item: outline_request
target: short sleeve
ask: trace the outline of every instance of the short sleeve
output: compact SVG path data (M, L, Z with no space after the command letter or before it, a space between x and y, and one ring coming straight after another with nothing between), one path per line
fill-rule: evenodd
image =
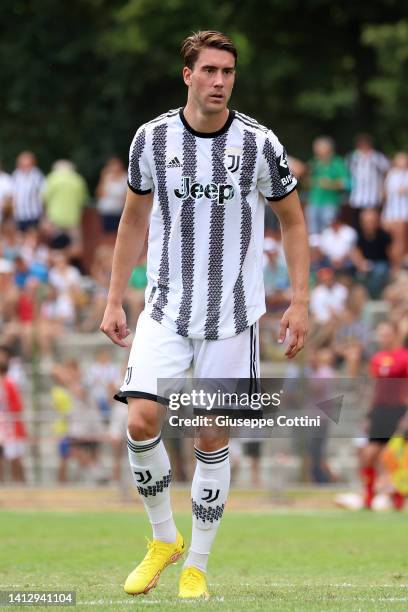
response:
M379 153L378 156L378 167L380 171L384 174L389 170L391 165L387 157L381 153Z
M143 195L151 192L153 187L153 182L148 157L146 143L146 131L143 125L136 133L130 147L128 173L128 186L135 194Z
M277 201L283 199L294 190L297 184L297 179L293 176L289 167L286 151L276 136L272 131L268 131L264 143L261 154L261 159L259 167L258 182L258 189L268 201Z

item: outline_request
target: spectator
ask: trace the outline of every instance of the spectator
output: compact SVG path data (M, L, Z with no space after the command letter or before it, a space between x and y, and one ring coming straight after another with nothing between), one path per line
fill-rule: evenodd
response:
M23 389L27 382L26 374L21 361L20 357L14 354L6 344L0 346L0 362L5 361L8 365L8 370L7 374L10 379L16 384L19 389Z
M65 323L71 327L75 326L78 316L77 311L83 302L84 296L81 285L81 276L77 268L69 264L66 255L60 251L53 251L51 258L53 264L49 272L49 283L57 290L57 300L64 303Z
M103 244L96 249L91 269L92 291L91 301L86 318L83 322L81 328L85 332L91 332L98 329L102 318L106 303L112 267L113 247Z
M13 187L13 206L14 218L20 231L24 232L32 226L38 226L42 216L43 206L41 193L44 183L44 176L37 166L37 162L34 154L28 151L24 151L17 157L16 168L12 175Z
M347 287L335 281L334 273L332 269L328 268L323 268L318 271L317 276L319 284L311 291L310 308L312 314L316 322L320 324L327 324L336 320L342 312L344 308L348 293Z
M0 164L0 222L9 215L12 211L12 206L13 184L11 176L4 172Z
M386 199L383 214L383 222L385 227L390 233L392 237L391 256L394 269L399 269L403 262L404 257L407 253L408 210L408 153L401 152L395 155L393 163L393 167L388 174L385 183L385 191Z
M127 188L127 173L122 161L117 157L113 157L108 160L101 173L99 182L96 190L97 202L97 207L102 221L103 231L105 235L115 234L118 227L125 200Z
M48 246L41 241L41 237L38 228L30 228L24 235L20 250L21 256L28 266L30 271L31 275L38 279L41 283L46 283L48 280L49 252Z
M30 228L23 236L20 250L21 254L27 263L33 262L48 266L49 258L49 248L44 242L38 228Z
M383 293L383 299L386 301L390 318L395 322L400 322L405 321L408 311L408 273L402 271L393 282L387 285Z
M18 292L14 284L13 276L14 272L14 264L6 259L0 257L0 293L1 297L0 302L0 329L3 336L4 334L4 328L14 311L16 299L17 299Z
M89 368L86 377L86 384L89 389L89 393L95 401L100 411L102 417L105 422L109 422L112 407L113 397L122 383L122 375L121 370L118 364L113 362L110 352L105 348L101 348L96 352L94 361Z
M328 264L337 271L347 271L351 269L353 265L350 258L350 254L357 241L357 233L353 228L342 222L338 214L333 220L328 228L324 229L319 239L319 246L321 253L326 259Z
M342 159L334 153L334 143L332 139L327 137L318 137L313 143L314 158L310 163L310 185L309 200L307 208L307 217L309 234L319 234L330 225L336 214L341 203L341 197L343 192L348 188L349 180L347 169Z
M367 134L361 134L356 137L355 144L355 149L348 157L348 164L351 175L351 185L350 204L352 211L352 224L357 230L359 227L359 220L361 211L368 208L380 208L383 197L383 183L385 175L389 168L389 161L384 155L374 149L372 138Z
M3 222L1 227L0 246L2 257L12 262L21 252L23 242L22 235L17 229L17 227L13 219L8 219Z
M104 429L99 410L86 388L78 362L72 358L63 364L55 365L53 369L53 377L66 392L69 396L64 400L67 405L67 427L66 431L67 437L63 438L64 448L61 457L65 462L69 458L77 462L81 471L80 476L83 480L98 483L104 480L104 472L100 460L100 444L104 436ZM62 477L66 477L66 466L59 470Z
M288 273L284 260L280 229L273 231L268 229L268 234L264 240L264 256L263 269L266 303L266 314L260 319L260 352L262 358L275 359L274 350L276 346L279 323L278 315L281 311L286 309L290 302L291 296Z
M332 396L334 391L333 379L337 376L333 366L333 359L334 357L332 349L328 347L322 347L310 355L309 367L307 368L308 380L308 396L312 401L310 406L308 406L308 416L320 416L320 425L317 427L312 427L307 430L308 441L309 467L310 478L312 482L319 484L323 484L337 481L331 470L327 460L327 443L329 432L329 420L325 414L318 408L319 403L327 400L327 398Z
M13 305L13 312L4 328L4 340L7 345L12 346L17 340L19 346L25 359L30 359L35 340L34 335L34 323L36 310L37 294L39 282L35 279L31 278L26 280L23 286L16 292Z
M358 277L365 285L372 299L378 299L388 281L390 266L390 253L391 235L380 227L380 219L379 212L373 208L363 209L360 218L360 228L357 243L351 254L354 263L359 273Z
M23 411L23 407L19 391L16 384L8 374L8 363L3 354L0 360L0 445L2 448L5 463L10 465L11 478L13 482L25 482L25 474L23 462L23 458L25 453L25 442L27 437L27 433L21 415Z
M43 193L44 202L46 207L46 218L52 225L55 229L64 232L69 235L71 242L71 248L76 248L79 253L81 249L81 224L82 210L89 198L87 185L83 177L77 172L73 163L67 160L60 160L53 163L52 171L46 178Z
M361 285L356 285L351 291L348 298L337 329L335 333L333 347L336 356L340 363L344 363L347 377L353 378L359 375L362 365L362 361L364 354L364 350L368 343L369 339L369 331L365 322L361 317L362 313L362 307L366 300L366 293L364 289Z
M42 288L37 321L37 331L39 343L43 359L42 361L43 365L45 356L51 357L55 346L55 343L61 336L65 327L70 325L72 313L71 309L64 296L59 296L56 288L46 283Z

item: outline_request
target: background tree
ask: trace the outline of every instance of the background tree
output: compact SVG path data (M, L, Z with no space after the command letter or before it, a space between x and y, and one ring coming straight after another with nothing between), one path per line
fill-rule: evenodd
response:
M45 171L57 157L71 157L94 186L101 164L114 152L126 159L131 138L138 125L169 108L180 106L185 98L178 47L185 35L194 30L211 28L226 31L237 43L240 53L237 80L232 105L272 127L284 141L292 154L308 159L311 139L321 133L329 133L336 139L340 152L348 150L356 131L370 131L388 152L408 146L407 135L403 130L407 93L407 21L402 21L405 5L401 0L334 3L330 0L247 0L243 3L214 0L193 4L187 0L72 0L66 3L49 0L3 0L0 6L2 33L0 40L0 155L7 169L11 169L18 152L26 147L35 151Z

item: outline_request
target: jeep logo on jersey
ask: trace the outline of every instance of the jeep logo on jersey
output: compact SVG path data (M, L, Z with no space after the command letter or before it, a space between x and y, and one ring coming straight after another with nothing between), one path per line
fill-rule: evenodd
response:
M290 170L285 150L283 150L282 154L277 157L277 164L278 170L281 180L283 187L289 184L293 181L293 177Z
M196 182L192 184L191 177L182 177L182 182L181 189L175 189L174 192L177 197L183 200L189 197L196 199L200 199L204 196L212 201L214 201L218 204L223 204L234 197L234 189L232 185L219 183L209 183L206 185Z

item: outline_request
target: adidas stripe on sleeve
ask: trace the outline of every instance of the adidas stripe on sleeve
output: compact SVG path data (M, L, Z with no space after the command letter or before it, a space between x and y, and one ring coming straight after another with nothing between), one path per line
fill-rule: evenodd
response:
M141 126L137 132L130 146L128 173L128 186L134 193L142 195L152 192L153 182L147 153L146 142L146 130L145 126Z

